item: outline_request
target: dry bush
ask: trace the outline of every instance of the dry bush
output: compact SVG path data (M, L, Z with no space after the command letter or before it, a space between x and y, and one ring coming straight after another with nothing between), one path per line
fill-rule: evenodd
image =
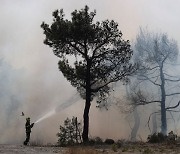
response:
M98 151L95 150L95 149L87 147L71 147L70 149L69 147L68 154L99 154Z

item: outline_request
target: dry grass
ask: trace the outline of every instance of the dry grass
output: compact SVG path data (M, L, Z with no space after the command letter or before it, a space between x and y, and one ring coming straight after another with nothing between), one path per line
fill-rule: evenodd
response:
M91 147L71 147L70 149L69 147L68 154L97 154L101 153L97 151Z

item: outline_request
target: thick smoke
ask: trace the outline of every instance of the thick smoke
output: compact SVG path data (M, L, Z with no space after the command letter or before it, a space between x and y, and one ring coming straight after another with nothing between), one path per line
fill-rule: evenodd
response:
M0 63L0 110L0 131L1 137L0 142L3 143L1 142L7 143L5 142L10 142L12 141L7 141L7 135L15 135L12 133L16 133L12 130L16 130L16 127L20 124L18 118L19 115L17 114L19 109L22 104L23 97L20 93L21 89L16 87L18 87L20 82L19 79L22 74L23 74L22 70L17 70L13 69L13 67L3 60L1 58ZM20 132L16 132L17 134Z
M50 24L52 20L52 12L56 9L64 8L65 13L67 18L70 18L70 13L75 9L81 9L87 4L91 10L96 9L97 15L95 19L101 21L107 19L113 19L119 23L119 27L123 34L125 39L134 39L139 27L148 25L154 29L161 29L178 41L180 40L180 35L178 29L180 25L178 14L179 14L178 2L174 3L170 0L161 0L161 3L154 0L144 3L144 0L125 1L115 0L113 2L109 0L95 0L89 1L75 0L54 0L53 2L41 0L38 1L34 0L29 1L21 0L0 0L0 18L1 22L0 27L0 112L0 143L12 143L21 144L25 138L25 128L24 130L25 119L27 116L31 117L31 123L36 121L51 111L56 109L56 114L49 117L36 124L32 130L32 135L31 140L40 140L46 143L50 142L53 143L57 141L56 134L59 130L59 125L68 117L76 116L80 119L82 119L84 104L84 100L78 97L76 104L71 101L76 91L65 79L59 71L57 66L58 60L49 48L43 44L43 32L40 26L43 20ZM110 108L108 111L104 110L100 112L96 107L95 102L92 102L92 107L90 111L90 136L99 136L105 138L128 138L131 131L131 126L129 126L129 121L133 123L133 119L131 115L127 116L119 112L119 108L115 106ZM147 114L147 108L140 107L141 125L141 135L145 139L149 132L146 124L148 116ZM118 87L114 95L121 97L125 89ZM21 112L25 112L25 117L21 116ZM66 109L61 111L60 107ZM61 106L64 102L68 103Z

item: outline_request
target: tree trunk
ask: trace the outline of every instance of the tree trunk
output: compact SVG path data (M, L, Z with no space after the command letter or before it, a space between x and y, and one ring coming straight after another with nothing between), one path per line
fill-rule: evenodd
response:
M86 99L84 113L83 117L84 119L84 124L82 136L84 144L86 142L88 142L89 138L88 139L89 127L89 112L91 104L91 92L90 79L91 81L90 74L90 65L89 61L87 61L87 65L86 78Z
M167 135L167 125L166 112L165 103L166 99L165 86L165 80L163 70L163 66L160 67L160 72L161 86L160 85L161 91L161 132L165 135Z
M135 122L131 132L131 139L132 141L136 141L136 138L140 123L140 118L138 112L137 107L135 107L133 114Z
M86 99L85 107L84 112L83 119L84 117L84 124L82 138L83 138L83 142L88 142L89 138L88 139L89 127L89 116L90 104L91 106L89 99Z

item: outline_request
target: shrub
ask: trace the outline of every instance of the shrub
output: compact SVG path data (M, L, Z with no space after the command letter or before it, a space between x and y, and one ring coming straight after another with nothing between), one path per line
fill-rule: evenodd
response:
M100 145L104 144L102 139L100 137L96 137L94 138L90 138L87 144L90 145Z
M95 140L95 144L103 144L103 140L99 137L95 137L94 140Z
M127 152L129 150L129 146L128 148L127 146L123 148L122 151L123 152Z
M168 136L164 135L161 133L155 133L151 135L149 135L147 140L149 141L147 142L154 143L160 143L166 141L169 143L173 143L174 145L175 141L176 143L178 138L177 135L172 131L171 130L168 134Z
M163 133L155 133L151 135L149 135L147 139L149 143L161 143L165 141L166 141L167 137L168 136L161 134Z
M168 133L167 139L169 143L170 142L171 144L171 142L174 143L177 139L177 135L173 133L175 132L171 131Z
M57 133L58 141L58 145L63 146L78 144L78 143L82 143L82 126L81 122L78 122L77 117L74 117L70 120L68 117L64 122L64 126L61 126L60 124L60 132Z
M117 144L112 144L112 145L111 149L115 152L119 151L118 150L118 148Z
M118 140L116 143L116 145L119 147L117 148L121 148L123 145L125 141L126 140Z
M115 143L113 139L107 139L105 140L105 144L106 144L110 145Z

